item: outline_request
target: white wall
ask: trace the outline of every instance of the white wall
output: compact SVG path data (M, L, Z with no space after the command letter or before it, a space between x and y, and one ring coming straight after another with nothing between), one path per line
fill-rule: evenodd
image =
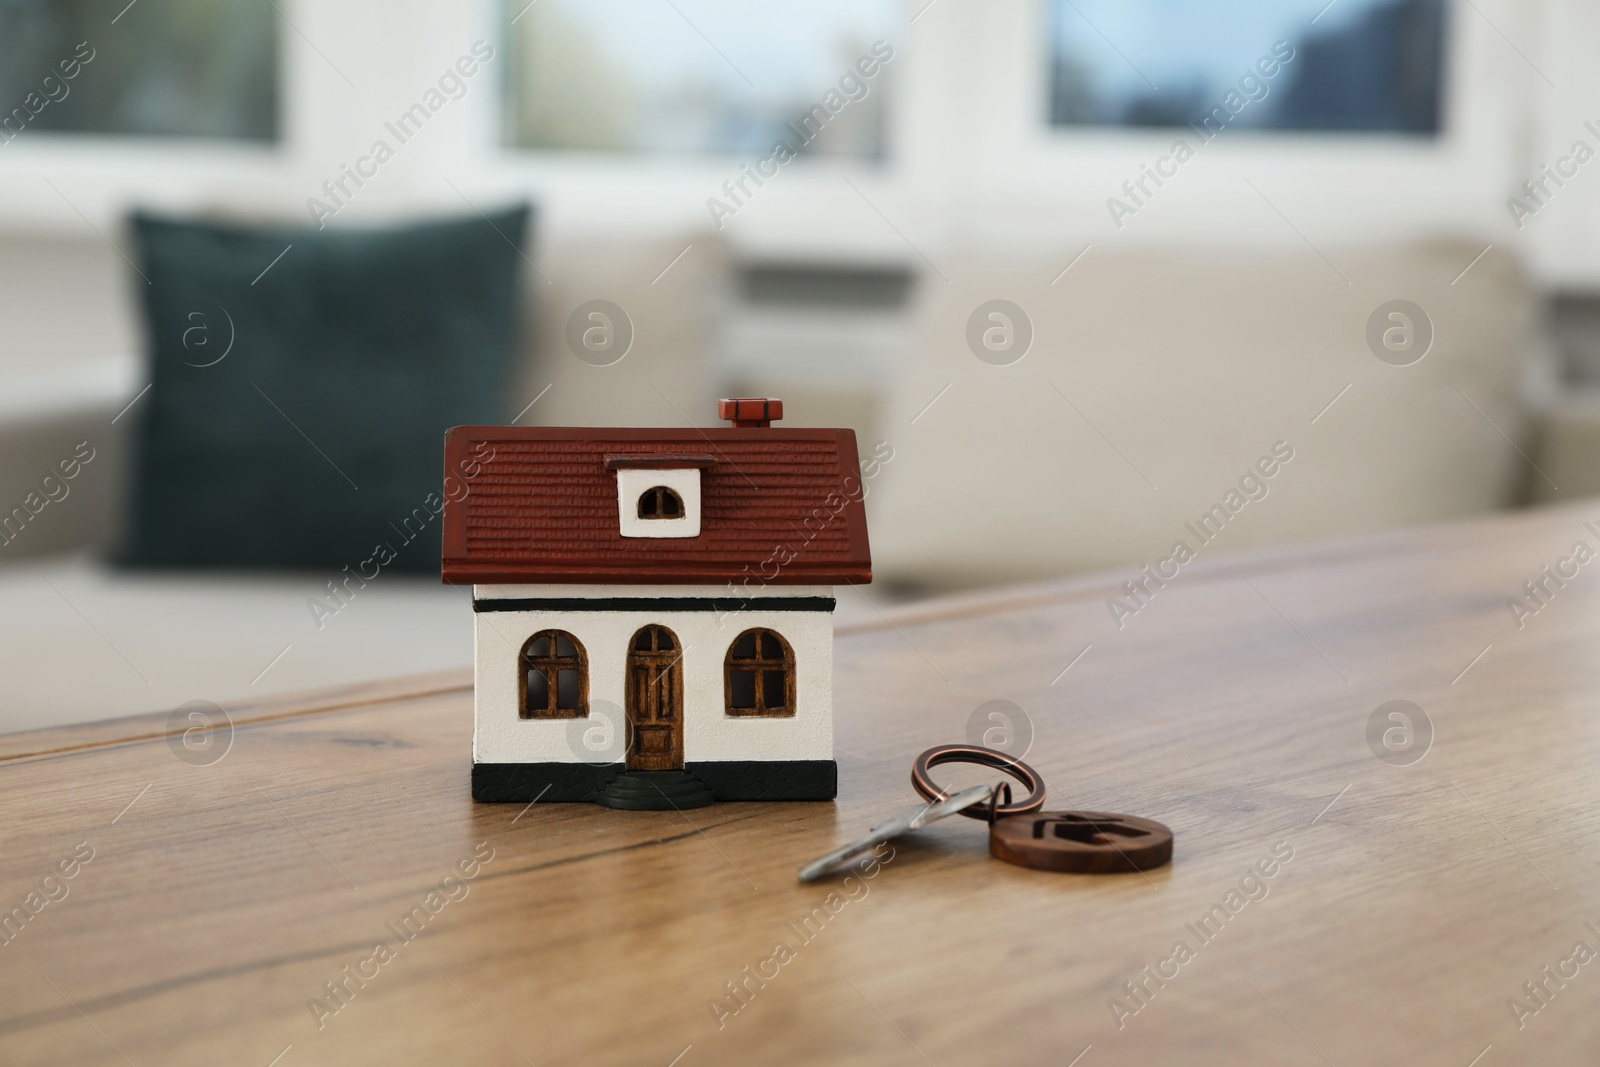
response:
M646 624L664 625L674 633L682 647L684 756L686 762L730 760L832 760L832 613L823 611L786 612L765 610L722 613L710 611L663 612L625 611L482 612L475 614L475 763L621 761L628 653L633 635ZM525 639L544 629L566 630L583 645L588 661L590 718L565 720L525 720L518 717L518 656ZM725 714L724 665L729 647L738 635L754 626L775 630L788 640L796 660L796 715L782 718L733 717ZM726 596L725 587L693 586L479 586L478 598L558 596ZM792 587L761 591L762 596L832 596L828 587ZM597 754L581 740L584 731L613 729L611 746Z

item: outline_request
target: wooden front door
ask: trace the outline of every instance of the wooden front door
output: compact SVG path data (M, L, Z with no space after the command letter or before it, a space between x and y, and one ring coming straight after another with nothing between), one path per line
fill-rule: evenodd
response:
M627 702L628 739L626 764L628 770L680 770L683 764L681 647L675 635L665 627L651 625L642 628L634 635L629 652Z

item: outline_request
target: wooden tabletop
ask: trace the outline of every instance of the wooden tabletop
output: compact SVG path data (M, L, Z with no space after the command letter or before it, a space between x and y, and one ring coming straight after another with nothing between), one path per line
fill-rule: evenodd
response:
M915 606L839 633L835 693L841 798L834 804L726 804L682 813L475 805L469 799L470 688L466 675L432 676L228 709L233 725L187 751L164 715L0 738L0 790L5 832L0 908L13 913L0 950L0 1062L29 1065L596 1064L976 1064L1570 1065L1600 1057L1600 932L1600 562L1561 564L1579 542L1600 550L1600 503L1282 552L1195 561L1119 631L1106 604L1127 574ZM1176 831L1173 865L1143 874L1092 876L1034 872L989 858L983 825L957 817L894 844L892 858L850 883L797 884L798 865L912 802L909 763L923 747L966 740L973 712L988 701L1011 701L1032 725L1030 761L1052 786L1048 805L1135 813ZM1508 605L1546 565L1577 573L1519 621ZM1394 699L1415 704L1408 721L1383 713L1369 743L1373 713Z

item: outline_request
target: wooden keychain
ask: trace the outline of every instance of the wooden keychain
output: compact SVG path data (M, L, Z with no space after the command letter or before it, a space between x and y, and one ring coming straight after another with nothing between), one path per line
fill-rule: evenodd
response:
M1029 868L1062 872L1099 874L1145 870L1165 865L1172 859L1173 831L1159 822L1129 815L1082 811L1046 811L1042 810L1045 788L1040 776L1029 765L998 751L972 745L948 745L930 749L920 755L913 766L912 785L929 802L943 801L946 795L931 778L930 768L947 763L972 763L1008 772L1030 787L1030 796L1018 804L1002 804L998 788L989 803L965 808L960 814L990 822L990 854L1001 860ZM1009 801L1009 785L1003 788Z
M958 814L990 823L990 855L1017 865L1042 870L1079 873L1117 873L1155 868L1171 861L1174 834L1161 823L1126 815L1078 811L1042 811L1046 788L1040 775L1024 762L999 751L972 745L949 745L929 749L918 757L912 768L912 786L926 802L873 825L867 834L803 866L799 872L800 881L814 881L847 866L876 844L916 830L945 817ZM1022 800L1013 802L1010 783L975 786L948 794L931 779L930 768L944 763L972 763L1005 772L1029 790Z

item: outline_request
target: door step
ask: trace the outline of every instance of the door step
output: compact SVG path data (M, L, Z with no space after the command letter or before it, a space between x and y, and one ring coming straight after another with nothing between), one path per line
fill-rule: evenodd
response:
M714 802L715 796L707 786L692 774L681 770L668 771L631 771L617 776L596 792L592 798L595 803L615 809L638 810L678 810L706 806Z

